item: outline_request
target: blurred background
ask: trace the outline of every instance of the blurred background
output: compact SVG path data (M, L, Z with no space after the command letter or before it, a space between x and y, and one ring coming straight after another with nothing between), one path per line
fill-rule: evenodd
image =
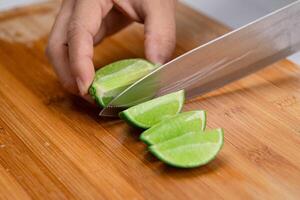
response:
M269 13L290 3L296 0L180 0L183 2L213 18L230 27L234 29L244 25ZM45 1L46 0L0 0L0 11L34 3ZM289 57L289 59L298 64L300 64L300 53L294 55Z
M269 13L286 5L295 1L296 0L182 0L187 4L208 15L229 26L233 28L237 28L250 22Z

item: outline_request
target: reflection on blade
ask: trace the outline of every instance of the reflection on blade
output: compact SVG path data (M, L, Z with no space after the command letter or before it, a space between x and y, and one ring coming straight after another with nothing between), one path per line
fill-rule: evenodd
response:
M241 28L227 34L193 50L158 68L154 71L131 86L114 99L107 108L103 109L100 115L115 115L111 112L110 107L120 107L122 108L142 102L154 96L159 96L180 90L185 89L187 98L191 98L205 93L222 86L260 69L293 53L300 49L300 0L291 4Z

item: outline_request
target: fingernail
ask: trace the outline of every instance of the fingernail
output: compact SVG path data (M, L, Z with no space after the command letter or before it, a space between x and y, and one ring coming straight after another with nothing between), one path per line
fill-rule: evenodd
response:
M78 77L77 76L76 81L77 85L81 96L84 96L86 93L86 88L82 80Z
M146 55L147 59L148 59L157 65L161 65L165 62L165 58L159 53L158 54L159 50L157 46L152 46L152 48L147 50Z

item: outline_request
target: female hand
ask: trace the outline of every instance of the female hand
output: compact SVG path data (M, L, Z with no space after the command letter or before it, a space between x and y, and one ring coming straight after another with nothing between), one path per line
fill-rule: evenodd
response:
M47 55L53 66L64 88L74 94L80 94L83 98L88 98L88 89L93 80L94 74L94 66L92 61L93 55L93 46L97 44L106 36L114 33L128 25L133 21L139 22L145 24L145 50L146 58L155 63L164 63L169 59L173 51L175 44L175 8L176 0L64 0L51 32L47 49Z

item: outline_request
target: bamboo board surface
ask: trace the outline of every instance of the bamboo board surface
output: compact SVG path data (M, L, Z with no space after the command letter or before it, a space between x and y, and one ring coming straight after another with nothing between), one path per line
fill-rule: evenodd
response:
M54 1L34 6L10 11L0 14L0 199L201 199L300 199L300 69L285 59L259 72L204 96L193 100L186 104L184 110L204 109L208 111L208 128L223 127L225 131L225 144L217 159L206 166L190 170L180 170L164 165L148 153L143 143L138 140L139 131L132 129L123 122L118 120L99 119L97 110L79 99L64 92L44 54L48 33L58 8L58 1ZM225 27L185 6L178 5L177 22L178 41L175 56L179 55L228 31ZM95 49L95 65L100 66L122 58L143 57L143 26L135 24L118 34L106 40Z

